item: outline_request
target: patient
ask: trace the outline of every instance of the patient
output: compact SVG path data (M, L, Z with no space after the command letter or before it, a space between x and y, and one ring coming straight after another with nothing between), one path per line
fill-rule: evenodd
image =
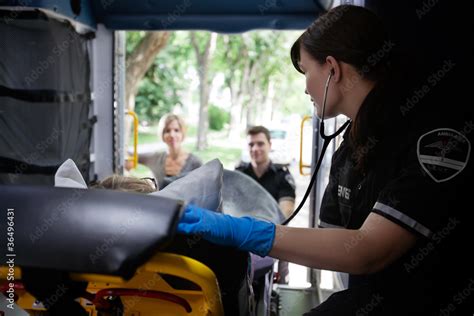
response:
M210 268L216 275L221 291L222 300L225 312L225 315L245 315L248 310L248 288L247 283L249 271L248 266L249 260L248 253L236 250L235 248L226 247L213 244L202 239L198 236L192 237L181 235L176 235L170 244L161 251L174 253L182 255L198 260ZM98 189L109 189L127 192L147 193L157 192L158 188L153 178L138 178L116 175L112 175L93 185L91 188Z
M144 193L149 195L182 200L199 206L218 211L225 209L233 209L233 212L238 212L241 207L240 215L253 215L248 213L249 206L242 202L238 203L238 200L242 200L239 191L243 194L248 186L247 182L236 179L227 173L234 173L246 180L246 175L232 171L224 171L221 163L216 158L163 188L155 185L153 179L147 178L142 179L117 175L113 175L93 185L93 189L108 189L136 193ZM206 241L198 236L187 236L178 234L174 236L172 242L161 251L179 254L198 260L210 268L215 274L219 284L225 315L248 315L254 300L253 292L250 283L250 263L249 254L232 248L216 245ZM67 159L58 169L55 175L55 186L60 187L87 189L87 185L73 160ZM265 190L257 187L253 192L261 191L263 195L269 195L269 200L262 196L257 205L252 204L257 209L267 210L267 212L259 212L259 215L269 219L273 218L271 210L278 210L278 206ZM270 201L270 205L264 201ZM277 218L275 222L279 222Z

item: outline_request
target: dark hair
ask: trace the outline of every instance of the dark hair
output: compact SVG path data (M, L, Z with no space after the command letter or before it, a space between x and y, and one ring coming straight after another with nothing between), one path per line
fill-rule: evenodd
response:
M262 133L265 135L269 143L271 140L271 138L269 130L263 126L254 126L250 128L249 128L247 132L247 135L256 135Z
M361 76L366 80L377 82L385 78L389 70L391 49L393 45L388 36L380 19L372 12L362 7L350 5L342 5L332 9L318 18L297 40L293 45L290 52L292 62L297 71L303 73L299 66L301 48L305 49L307 53L319 63L324 64L328 56L332 56L337 60L352 65ZM364 152L363 147L367 144L373 124L377 124L373 117L377 109L362 106L351 125L350 142L355 152ZM367 161L367 154L358 154L356 160L356 168L364 172Z

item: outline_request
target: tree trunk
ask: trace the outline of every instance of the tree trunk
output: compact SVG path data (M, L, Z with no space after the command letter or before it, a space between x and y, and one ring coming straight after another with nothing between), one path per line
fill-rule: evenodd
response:
M253 102L249 102L247 105L247 117L246 121L247 129L253 126L255 126L255 105Z
M239 140L240 136L241 126L240 127L241 122L242 106L242 102L239 100L232 100L231 102L230 117L230 122L228 136L229 141L234 142Z
M248 51L246 45L243 45L241 58L245 59L244 67L243 67L241 76L236 78L228 78L228 87L231 93L231 99L230 122L228 137L230 142L237 142L240 138L240 134L243 128L246 128L242 124L242 117L243 105L245 101L245 96L248 96L248 82L251 70L250 67L250 62L248 58ZM231 72L234 74L234 71Z
M256 83L259 79L260 73L257 68L258 60L251 64L249 71L249 80L245 83L247 87L246 92L251 97L246 104L247 111L246 127L249 128L256 125L256 114L257 108L262 106L262 94L260 90L260 86Z
M196 36L195 32L191 32L191 41L195 51L198 64L199 81L200 105L196 149L201 150L207 148L207 135L209 122L208 113L208 105L211 86L209 79L209 64L215 48L217 36L217 33L211 33L206 43L203 51L201 51L197 42Z
M274 81L270 81L268 86L264 104L265 104L263 111L261 113L261 118L262 124L267 125L271 124L273 113L272 105L275 97L275 85Z
M146 34L138 44L131 54L128 55L126 59L126 102L127 110L134 111L135 105L135 97L138 91L139 84L152 64L156 56L161 49L165 47L170 34L169 32L147 32ZM131 130L131 120L126 120L125 131L125 148L127 148L128 141Z

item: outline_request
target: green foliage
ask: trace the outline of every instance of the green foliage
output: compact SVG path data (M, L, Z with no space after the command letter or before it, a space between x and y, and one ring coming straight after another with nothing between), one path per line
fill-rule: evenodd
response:
M209 126L211 130L219 131L222 130L225 124L229 123L230 119L230 115L229 112L222 109L214 105L210 105L208 110L209 120Z
M241 147L231 147L215 145L211 145L204 150L196 151L193 146L189 145L185 145L184 148L190 152L191 152L197 156L205 163L209 161L217 158L223 163L224 168L233 170L239 159L241 155Z
M239 89L245 93L241 97L241 101L244 107L252 105L254 111L267 101L271 100L274 112L279 113L283 116L295 113L302 115L310 114L313 110L309 99L304 93L305 86L304 77L293 69L289 55L289 49L301 32L254 31L241 34L218 34L215 52L209 65L210 79L220 76L224 79L221 86L211 88L226 92L232 86L234 95ZM189 107L199 107L199 93L196 86L191 87L191 83L196 81L196 76L200 70L190 38L189 31L180 31L171 33L167 46L158 55L140 85L136 98L136 110L141 120L154 124L166 113L173 110L175 106L182 107L184 113L190 113ZM210 129L219 130L228 121L218 109L209 107ZM144 31L138 32L127 32L127 53L131 53L145 35ZM202 51L210 33L202 31L194 31L200 51ZM193 104L183 104L184 95ZM269 93L270 82L273 87L273 94ZM246 71L251 71L250 75L245 76ZM226 106L230 106L230 102L226 102Z
M176 90L172 89L167 89L161 85L153 81L147 76L142 81L140 84L139 90L136 97L136 102L135 111L139 117L140 121L157 122L162 116L171 111L172 107L180 102L179 97ZM162 80L158 80L158 82L162 82Z
M265 102L265 98L272 98L274 110L285 115L296 113L303 115L311 113L311 104L304 93L304 76L295 71L290 61L289 49L301 32L253 31L244 34L220 35L218 39L216 57L214 61L214 67L224 75L226 89L233 85L234 93L239 89L244 92L242 99L243 105L255 107ZM273 83L274 95L269 95L268 89L271 81Z
M145 36L146 32L144 31L133 31L131 32L126 32L126 53L128 54L132 53L142 38Z
M186 137L196 137L197 135L197 126L193 125L188 125L187 128Z
M182 93L189 88L189 81L186 77L186 73L191 65L190 58L191 48L187 39L187 32L173 32L170 37L167 45L156 57L153 64L147 72L140 84L136 99L135 111L138 115L140 120L152 123L158 122L161 117L172 110L175 106L182 106ZM127 32L127 53L132 52L139 42L144 36L146 32Z
M158 136L158 131L157 127L155 127L149 132L139 132L138 135L138 146L146 144L156 143L161 141L161 139L159 135ZM134 138L134 136L132 132L131 134L128 143L129 146L133 146Z

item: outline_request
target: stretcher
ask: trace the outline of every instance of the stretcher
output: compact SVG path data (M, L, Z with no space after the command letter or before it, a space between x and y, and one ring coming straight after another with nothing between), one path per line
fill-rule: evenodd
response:
M257 271L252 271L249 254L230 248L212 244L196 236L175 235L175 230L184 205L183 200L170 198L177 187L186 189L200 173L210 175L212 170L218 170L216 177L222 176L222 166L211 163L202 167L187 179L181 179L168 187L162 196L89 189L48 187L44 186L3 186L0 191L0 199L7 205L12 205L14 228L12 253L14 260L12 267L5 265L1 267L0 291L30 315L239 315L252 315L257 313L258 305L253 295L256 290L268 310L268 299L271 293L271 283L263 282L266 286L259 289L252 289L252 274L271 279L273 275L272 260ZM233 179L238 176L229 171L225 171L223 183L230 180L238 191L238 187L249 185ZM235 194L229 196L230 189L222 189L223 205L231 205L239 198ZM268 211L262 217L271 218L270 204L260 208ZM1 221L2 231L7 231L8 221ZM244 182L252 180L244 175ZM239 208L234 204L233 213ZM7 280L14 270L14 277ZM184 198L190 200L191 194Z

